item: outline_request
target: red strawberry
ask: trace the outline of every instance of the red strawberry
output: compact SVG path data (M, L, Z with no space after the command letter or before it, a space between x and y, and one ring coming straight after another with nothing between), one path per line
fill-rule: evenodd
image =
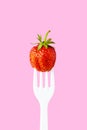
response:
M44 39L44 41L42 41L42 38L39 34L38 37L39 42L38 45L35 46L31 49L30 54L30 62L32 66L33 67L37 69L39 71L45 72L46 71L50 71L53 67L55 63L56 59L56 54L55 49L51 46L49 44L55 43L51 40L53 39L48 38L50 39L47 39L48 33L51 31L48 31L45 36Z

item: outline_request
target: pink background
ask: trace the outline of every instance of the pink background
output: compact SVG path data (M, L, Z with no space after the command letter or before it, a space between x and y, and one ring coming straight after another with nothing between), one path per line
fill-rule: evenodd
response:
M49 36L56 42L55 46L57 54L57 59L55 67L56 90L54 96L49 105L49 130L87 130L87 1L85 0L42 0L44 1L38 0L0 0L0 130L39 130L39 105L33 94L32 86L33 74L33 69L32 69L28 58L29 52L32 46L30 43L36 41L37 33L41 33L43 36L50 28L51 32Z

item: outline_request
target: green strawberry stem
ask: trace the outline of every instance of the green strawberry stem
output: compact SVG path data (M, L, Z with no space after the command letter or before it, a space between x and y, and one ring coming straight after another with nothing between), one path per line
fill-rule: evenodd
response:
M44 38L44 42L46 42L48 34L52 31L49 30L46 34Z
M47 48L48 48L49 43L50 44L53 44L54 43L51 38L47 39L48 34L51 32L50 30L45 34L44 41L42 41L42 36L38 34L38 38L37 38L39 41L38 45L39 43L38 48L39 51L42 47L43 46Z

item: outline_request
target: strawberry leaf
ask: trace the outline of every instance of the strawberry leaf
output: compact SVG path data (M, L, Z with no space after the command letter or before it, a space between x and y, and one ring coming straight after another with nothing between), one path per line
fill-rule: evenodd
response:
M42 36L38 34L37 40L38 39L41 43L42 41Z
M46 43L48 44L55 44L55 42L51 41L51 42Z
M46 44L50 44L54 43L50 37L46 42Z
M41 44L39 44L38 49L39 51L41 49L43 45Z
M52 41L52 39L50 38L46 41L47 43Z

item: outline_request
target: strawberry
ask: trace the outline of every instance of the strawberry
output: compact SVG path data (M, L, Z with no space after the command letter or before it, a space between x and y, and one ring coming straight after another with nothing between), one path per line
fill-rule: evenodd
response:
M34 46L30 51L30 56L29 54L30 60L30 62L33 68L35 68L39 71L45 72L46 71L50 71L53 67L55 63L56 59L56 53L54 47L50 46L49 44L50 44L54 43L51 38L47 39L48 33L49 35L50 29L46 34L44 38L44 41L42 41L42 37L43 36L39 35L38 36L39 43L36 43L39 45Z

